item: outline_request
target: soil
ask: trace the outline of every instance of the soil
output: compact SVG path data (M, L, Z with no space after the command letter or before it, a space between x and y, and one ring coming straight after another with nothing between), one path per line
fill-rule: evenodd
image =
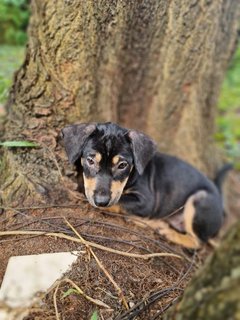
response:
M120 214L110 213L94 209L84 200L73 198L71 202L59 206L47 204L36 207L32 205L27 208L17 208L4 210L0 216L0 230L31 231L38 231L60 233L77 238L76 233L70 228L71 224L84 239L106 247L132 254L146 254L159 252L179 254L183 259L175 257L158 257L146 259L125 256L92 247L94 253L123 292L119 292L100 267L90 250L85 244L75 242L55 236L20 234L0 237L0 250L1 254L0 267L0 284L2 280L9 258L15 256L41 253L77 250L82 252L70 271L65 275L64 279L70 279L88 296L104 303L110 307L100 307L72 289L74 285L64 281L60 282L59 287L53 286L44 297L41 306L37 305L29 309L29 313L24 320L41 319L63 319L67 320L80 319L90 319L96 309L99 319L107 320L114 319L118 320L137 319L161 319L163 313L180 298L193 273L199 268L206 257L213 249L207 245L197 252L186 251L180 247L166 242L163 238L148 227L133 224L133 219ZM240 175L236 173L231 173L228 178L229 194L229 210L231 214L227 217L224 232L239 216L240 200ZM55 316L58 311L59 318Z

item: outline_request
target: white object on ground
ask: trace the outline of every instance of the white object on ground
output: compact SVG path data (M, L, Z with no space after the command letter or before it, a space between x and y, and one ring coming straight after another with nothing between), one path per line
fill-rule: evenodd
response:
M45 292L53 285L55 281L63 276L63 275L77 259L80 252L62 252L58 253L50 253L34 255L10 257L5 274L0 291L0 320L9 320L9 315L6 319L6 311L1 308L1 301L3 303L11 308L23 308L29 306L37 300L36 294L39 292Z

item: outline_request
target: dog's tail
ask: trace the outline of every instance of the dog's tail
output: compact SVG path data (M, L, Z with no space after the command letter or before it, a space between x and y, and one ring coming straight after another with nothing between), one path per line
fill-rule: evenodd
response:
M224 165L223 166L217 173L213 181L216 186L218 189L221 194L222 192L222 186L227 173L229 173L227 172L233 169L233 164L231 163L229 163Z

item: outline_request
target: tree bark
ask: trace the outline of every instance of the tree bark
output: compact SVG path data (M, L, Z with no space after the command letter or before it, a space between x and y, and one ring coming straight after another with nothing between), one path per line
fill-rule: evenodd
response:
M145 131L157 141L161 151L168 152L179 156L211 175L215 172L217 161L213 155L214 145L213 141L215 109L220 86L229 61L234 51L237 38L237 25L239 18L240 4L238 0L207 1L185 0L180 1L152 0L126 1L63 0L33 0L31 6L32 14L29 29L29 40L24 64L16 74L8 105L8 115L5 127L5 139L34 139L48 147L35 150L18 152L11 150L4 151L1 179L3 186L2 196L5 202L11 202L15 199L24 199L35 190L43 194L50 193L59 183L59 171L62 167L63 154L56 141L57 133L68 122L105 121L115 121L126 127L131 127Z
M217 320L222 319L226 320L230 319L239 320L240 318L240 262L240 222L231 230L223 241L221 245L208 260L204 267L196 274L189 284L185 292L182 300L178 305L165 315L164 320L178 320L187 319L210 320Z

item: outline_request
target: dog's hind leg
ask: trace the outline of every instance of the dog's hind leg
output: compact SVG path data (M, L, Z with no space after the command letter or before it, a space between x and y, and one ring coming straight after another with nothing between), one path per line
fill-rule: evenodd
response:
M159 230L160 234L165 236L168 240L175 243L191 249L197 249L200 247L201 241L195 232L193 226L196 213L196 204L202 201L206 202L207 196L208 198L208 194L205 190L200 190L188 198L185 204L183 214L184 229L185 233L184 234L170 227L161 229ZM205 214L204 210L203 208L201 214Z
M218 193L208 192L204 190L201 190L190 196L186 203L184 213L185 230L189 234L194 235L203 242L207 242L211 239L216 236L219 230L222 225L224 217L222 203L220 195Z
M190 249L198 249L200 246L200 242L197 237L190 234L184 234L179 232L168 226L168 228L160 229L159 232L162 235L166 237L166 239L174 243Z
M190 234L184 234L174 229L165 221L161 219L149 219L151 220L144 218L134 218L133 222L138 225L139 225L143 227L147 227L147 226L156 231L161 235L165 236L167 240L185 247L191 249L195 249L199 248L200 244L200 243L197 237Z
M170 226L166 219L151 219L136 217L129 217L133 222L133 223L141 226L142 227L149 227L154 230L158 232L159 234L164 236L170 241L190 249L196 249L200 247L200 242L198 238L194 232L193 233L192 224L195 212L195 209L193 204L194 198L190 197L186 203L184 207L184 211L181 215L184 223L184 230L187 233L182 233L176 230Z
M185 235L175 230L170 228L160 229L160 233L165 236L168 240L181 245L188 248L196 249L200 247L201 242L207 242L216 235L221 226L223 218L223 211L221 206L221 202L216 194L209 193L204 190L200 190L189 197L186 202L184 207L183 216L184 227Z

